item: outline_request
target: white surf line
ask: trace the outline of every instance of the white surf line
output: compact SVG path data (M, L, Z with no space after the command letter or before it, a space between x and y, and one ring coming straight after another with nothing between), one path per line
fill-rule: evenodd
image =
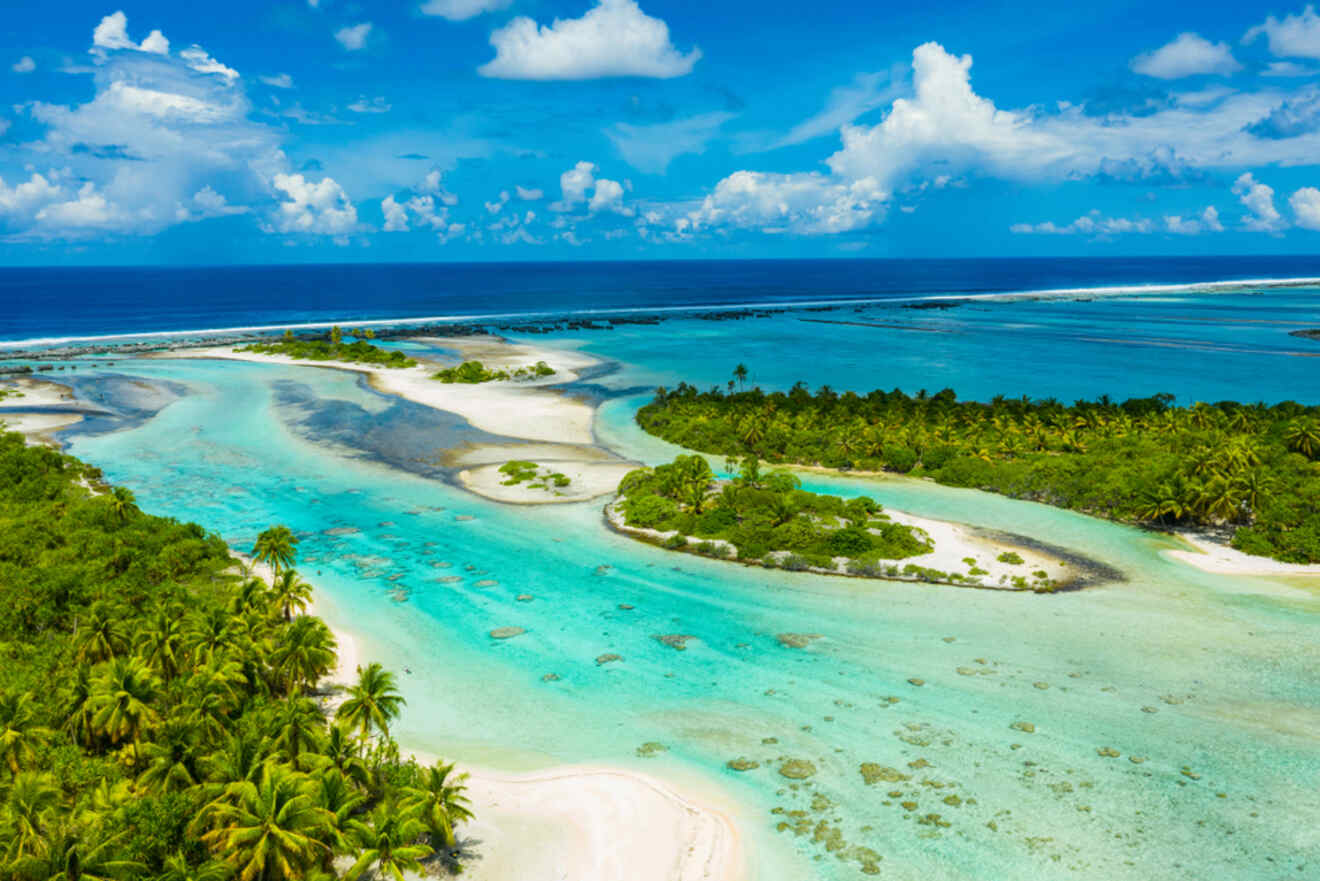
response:
M72 343L164 339L232 333L258 333L291 330L311 330L338 327L404 327L415 324L483 322L497 320L573 317L599 315L638 315L708 311L723 312L750 309L780 309L918 302L972 300L980 301L1002 299L1045 297L1108 296L1185 292L1221 293L1242 290L1320 286L1320 277L1298 277L1281 279L1253 279L1179 283L1015 290L1011 291L929 294L892 297L877 297L664 306L648 306L499 313L463 314L232 326L217 328L149 331L99 335L29 338L21 340L0 340L0 350Z

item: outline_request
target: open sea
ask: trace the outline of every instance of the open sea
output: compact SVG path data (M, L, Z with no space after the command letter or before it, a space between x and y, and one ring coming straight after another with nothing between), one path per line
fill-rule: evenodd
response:
M1122 572L1122 580L1072 593L1032 596L750 569L637 544L604 528L599 503L509 507L472 496L424 466L471 429L375 391L348 372L245 363L96 357L60 362L50 374L105 411L60 434L68 449L132 490L147 511L198 521L244 551L267 524L286 523L302 537L300 571L317 586L329 622L360 634L363 652L400 671L408 707L398 734L409 746L510 770L584 761L624 765L718 793L746 833L752 881L863 879L863 847L880 857L881 878L932 881L1303 879L1320 877L1320 591L1313 580L1208 575L1164 555L1177 540L1035 504L913 480L804 476L810 490L870 496L895 509L1018 533L1083 554ZM677 450L639 431L632 415L657 384L724 384L739 361L764 388L828 384L839 390L953 388L964 398L1175 394L1179 400L1320 400L1320 341L1291 334L1320 325L1320 258L731 262L133 269L0 269L0 347L51 346L78 339L336 322L629 312L671 315L669 321L508 337L591 352L608 366L565 392L598 401L597 442L640 463L667 461ZM827 303L838 308L711 321L683 310ZM798 784L775 773L787 757L812 761L817 775ZM894 769L891 782L865 783L863 762ZM820 634L805 650L780 644L781 632ZM490 629L525 627L517 639L492 641ZM737 756L761 762L741 774L726 767ZM680 653L655 636L691 635ZM949 308L907 308L941 299L967 300ZM653 741L668 751L643 758L637 747ZM445 351L393 342L443 360Z

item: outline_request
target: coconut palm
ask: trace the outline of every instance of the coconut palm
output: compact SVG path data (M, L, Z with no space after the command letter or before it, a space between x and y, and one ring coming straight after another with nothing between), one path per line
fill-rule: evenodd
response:
M1320 456L1320 423L1312 419L1295 419L1287 424L1284 430L1283 437L1289 449L1299 453L1313 460Z
M422 869L420 861L434 852L429 846L416 843L425 828L416 817L401 813L386 802L371 815L369 822L355 821L351 822L351 837L360 851L358 858L345 875L346 881L354 881L365 876L396 881L404 881L404 872L417 873Z
M387 739L389 723L398 716L406 702L396 689L394 674L387 671L378 663L374 662L364 669L359 668L357 683L348 689L349 698L340 705L335 719L352 731L357 731L360 738L367 739L374 729Z
M168 683L176 676L183 662L185 640L182 608L177 606L161 606L148 620L138 634L136 649L139 657Z
M454 765L438 762L426 770L420 785L406 790L402 808L415 813L425 827L433 848L449 850L456 846L455 827L460 823L472 819L469 800L465 797L467 774L454 774Z
M50 819L59 801L59 792L51 774L26 771L15 775L5 796L3 814L5 822L6 856L12 863L39 855L48 842Z
M51 835L49 843L41 849L41 854L20 859L14 864L13 873L16 879L36 881L112 881L116 879L139 878L147 872L147 866L140 862L116 857L115 851L126 832L104 837L98 835L95 827L68 824L62 826Z
M324 739L318 751L305 753L300 758L301 764L309 770L324 772L334 771L347 780L360 786L366 786L369 779L369 770L361 755L361 742L349 735L341 725L328 726Z
M293 567L297 555L296 546L299 541L287 526L279 525L268 528L260 533L253 548L253 554L257 560L267 563L271 566L277 578L282 570Z
M316 805L306 776L277 765L266 767L259 781L239 783L229 795L207 806L198 819L211 828L201 836L202 843L242 881L301 881L308 869L318 864L330 849L322 840L330 820L329 812Z
M194 866L183 853L177 853L165 859L162 872L157 876L156 881L229 881L230 871L225 865L217 861L206 861Z
M270 658L271 665L285 684L286 694L295 694L304 686L314 689L317 682L334 668L336 661L336 639L325 623L318 618L304 616L296 619L286 627Z
M312 587L300 579L296 571L290 569L279 573L272 583L271 598L276 604L286 622L291 621L295 612L302 612L306 610L312 595Z
M12 774L16 774L35 761L36 751L53 732L48 728L37 723L34 696L29 692L21 694L7 693L0 695L0 759Z
M142 756L147 765L138 777L138 784L148 790L158 792L175 792L189 789L197 785L200 778L198 765L196 729L185 721L172 720L165 723L153 739L142 746Z
M111 510L115 517L122 523L126 521L138 512L135 500L134 494L126 488L117 486L112 489L108 497Z
M273 748L283 760L291 764L296 762L303 753L315 751L319 747L325 723L324 716L319 706L306 698L290 698L276 703L272 711L265 720L267 735Z
M74 644L75 660L79 662L100 663L128 650L129 641L123 614L107 601L97 601L90 607L87 620L75 627Z
M81 663L74 668L71 680L61 693L63 722L62 729L68 732L78 744L84 747L90 746L93 734L91 706L89 702L94 688L92 669Z
M159 689L159 682L149 669L138 659L116 658L97 676L88 702L92 717L92 729L115 745L127 742L133 745L135 763L138 758L138 745L143 733L156 722L157 714L151 705Z

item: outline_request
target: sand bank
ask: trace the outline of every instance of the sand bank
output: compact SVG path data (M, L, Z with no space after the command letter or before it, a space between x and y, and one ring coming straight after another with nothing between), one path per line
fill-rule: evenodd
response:
M596 362L582 353L506 343L495 337L467 337L463 338L427 338L428 342L454 349L510 350L502 359L487 357L488 366L522 366L543 360L556 371L554 376L528 381L500 381L477 384L446 384L431 377L442 365L430 360L411 368L386 368L368 364L302 359L240 351L227 347L181 349L159 354L154 357L218 359L345 370L366 375L372 387L384 393L396 395L422 405L457 414L481 431L513 438L569 444L591 444L594 407L547 386L575 381L578 370Z
M60 445L54 433L82 421L83 415L77 412L50 412L38 408L67 407L75 401L70 389L63 384L41 379L23 377L0 382L0 390L19 393L0 398L0 430L18 432L25 435L29 444Z
M1180 533L1178 537L1191 546L1191 550L1174 549L1163 551L1165 556L1188 564L1204 571L1216 574L1248 576L1320 576L1320 564L1290 564L1264 557L1249 555L1213 540L1206 535L1194 533Z
M456 475L465 489L487 498L501 502L521 504L541 504L583 501L614 493L622 477L638 466L624 462L590 462L538 459L541 470L559 472L569 479L569 485L560 487L547 484L543 481L531 480L512 485L505 485L508 476L499 470L500 464L489 464L463 470ZM541 483L545 488L532 488L535 483Z

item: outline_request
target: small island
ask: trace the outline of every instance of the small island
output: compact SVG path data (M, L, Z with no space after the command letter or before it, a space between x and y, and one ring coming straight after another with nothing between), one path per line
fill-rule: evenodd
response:
M959 401L952 389L912 396L899 390L841 394L825 385L813 394L800 382L788 392L699 390L685 383L672 391L661 388L636 417L645 431L691 449L724 456L754 456L773 462L844 471L893 472L1044 503L1126 523L1199 531L1242 552L1294 564L1320 563L1320 408L1287 401L1272 405L1225 402L1175 406L1171 394L1116 402L1108 397L1066 405L1056 400L996 397L988 403ZM742 365L733 375L740 382L747 374Z
M849 499L802 490L799 478L785 471L764 472L755 456L727 464L733 479L717 480L707 461L700 455L679 455L672 463L628 472L619 485L618 498L605 508L609 524L618 531L669 549L789 571L928 582L1048 593L1059 589L1066 577L1059 563L1023 549L968 543L961 533L951 533L948 540L959 556L952 558L964 572L912 561L933 556L936 545L928 529L899 521L867 495ZM1023 553L1033 557L1029 567Z
M405 368L417 366L417 362L398 350L386 350L367 341L375 338L374 331L355 329L349 333L356 339L351 343L344 343L342 330L335 325L327 334L316 337L298 337L287 329L281 339L264 342L258 342L237 348L233 351L267 355L278 355L296 359L367 364L389 368Z
M528 489L540 489L550 491L557 495L562 494L555 490L568 487L571 483L571 479L562 473L543 468L534 462L522 460L512 460L500 466L498 471L508 477L500 482L504 486L515 486L519 484L526 483Z
M511 370L486 368L481 361L468 360L455 367L445 368L437 372L433 378L445 383L477 384L496 381L526 381L555 375L556 371L544 361L537 361L534 365L517 367Z

